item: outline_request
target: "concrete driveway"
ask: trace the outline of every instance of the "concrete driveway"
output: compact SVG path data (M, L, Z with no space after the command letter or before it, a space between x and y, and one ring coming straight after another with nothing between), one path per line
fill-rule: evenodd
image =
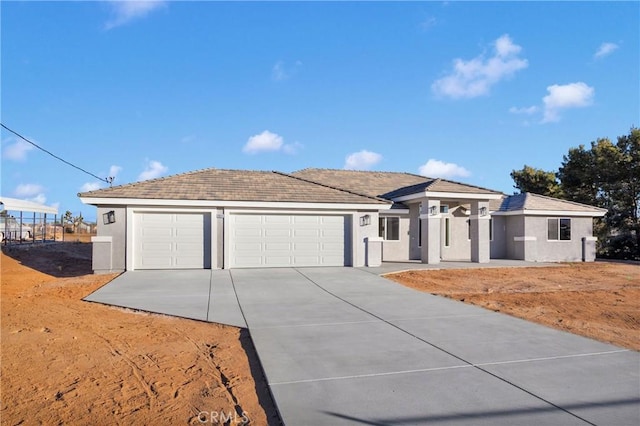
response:
M640 354L455 301L414 291L357 268L305 268L297 269L253 269L222 271L128 272L86 299L118 305L211 321L248 327L283 422L289 425L326 425L349 424L382 425L436 424L487 425L631 425L640 423Z

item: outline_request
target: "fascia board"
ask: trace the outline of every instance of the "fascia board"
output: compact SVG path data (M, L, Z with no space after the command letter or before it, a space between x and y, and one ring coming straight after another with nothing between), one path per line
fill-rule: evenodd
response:
M101 198L79 197L84 204L99 206L104 205L133 206L149 206L172 207L202 207L245 208L280 209L310 209L333 210L386 210L391 208L391 203L386 205L382 204L365 204L319 203L279 202L228 201L206 200L176 200L154 199L112 198Z
M577 217L603 217L607 212L588 212L557 210L518 210L516 211L499 211L491 212L491 215L500 216L513 216L517 215L534 216L554 216Z
M466 193L442 192L430 192L427 191L423 192L403 196L393 199L394 202L402 202L425 198L451 199L456 200L495 200L500 199L504 196L500 194Z

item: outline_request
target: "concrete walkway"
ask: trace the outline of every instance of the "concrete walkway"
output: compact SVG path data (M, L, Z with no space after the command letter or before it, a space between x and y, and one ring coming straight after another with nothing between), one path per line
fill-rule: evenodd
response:
M93 301L248 327L281 417L286 425L326 425L349 424L382 425L434 424L487 425L631 425L640 423L640 354L455 301L414 291L357 268L261 269L263 270L128 272L86 298Z

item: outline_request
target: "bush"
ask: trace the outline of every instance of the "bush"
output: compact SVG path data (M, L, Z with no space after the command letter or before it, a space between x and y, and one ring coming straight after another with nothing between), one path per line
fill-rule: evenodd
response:
M629 234L612 236L608 237L600 249L598 255L604 258L618 259L635 260L640 260L640 249L635 235Z

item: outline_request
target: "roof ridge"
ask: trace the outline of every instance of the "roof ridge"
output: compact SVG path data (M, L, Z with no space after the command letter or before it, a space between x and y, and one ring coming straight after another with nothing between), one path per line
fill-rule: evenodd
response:
M288 177L296 179L305 182L313 184L331 189L336 190L354 195L356 195L375 200L379 201L383 201L388 203L392 203L391 201L383 198L371 196L353 191L347 190L343 188L336 187L322 183L318 182L305 178L300 177L290 174L282 172L276 171L274 169L273 173L279 174Z
M429 179L428 177L423 176L405 172L401 171L393 171L371 170L344 169L330 168L320 168L309 167L294 171L291 173L296 173L300 172L317 170L318 171L335 171L346 172L369 173L374 173L395 174L411 175L414 176Z

